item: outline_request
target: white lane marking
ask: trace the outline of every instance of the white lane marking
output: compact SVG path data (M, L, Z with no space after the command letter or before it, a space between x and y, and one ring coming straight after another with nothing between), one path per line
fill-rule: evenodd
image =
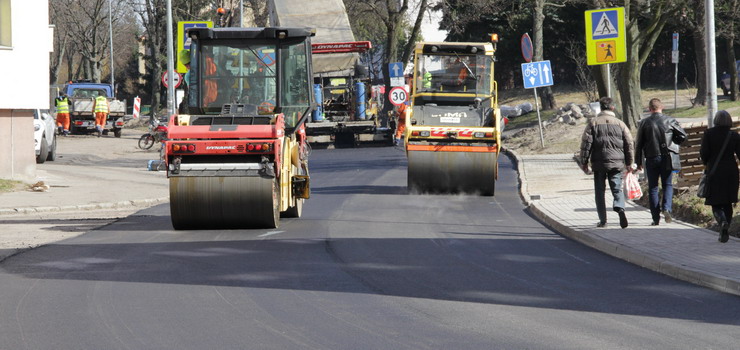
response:
M286 231L271 231L264 234L257 236L260 237L265 237L281 233Z

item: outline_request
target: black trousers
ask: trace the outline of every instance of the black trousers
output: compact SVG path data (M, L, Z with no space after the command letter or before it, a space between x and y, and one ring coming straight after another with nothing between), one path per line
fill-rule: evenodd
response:
M711 205L713 214L716 221L720 224L724 221L731 223L733 215L733 203L726 203L728 204L715 205Z

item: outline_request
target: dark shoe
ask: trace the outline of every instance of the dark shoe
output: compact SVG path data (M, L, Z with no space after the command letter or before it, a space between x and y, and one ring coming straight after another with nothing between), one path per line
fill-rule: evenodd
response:
M628 220L627 220L625 211L623 208L619 210L618 211L620 226L620 227L624 229L624 228L628 227Z
M720 231L719 242L724 243L728 242L729 238L729 231L728 233L729 227L729 223L727 222L723 222L720 226Z
M596 227L598 228L602 228L606 226L606 222L600 222L598 223L597 223Z
M651 224L651 226L658 226L659 224L659 222L657 221L652 221Z
M663 211L662 213L663 213L665 220L666 223L671 223L672 221L672 217L671 212L667 211Z
M97 133L97 137L101 137L102 133L102 131L98 131Z

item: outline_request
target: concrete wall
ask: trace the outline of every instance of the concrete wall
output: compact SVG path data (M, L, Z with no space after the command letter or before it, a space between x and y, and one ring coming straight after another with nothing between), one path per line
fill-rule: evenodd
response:
M27 182L34 182L36 175L36 169L33 130L33 114L32 110L20 110L0 109L0 178L17 180Z
M10 0L11 36L11 45L0 47L0 76L4 83L0 85L0 178L33 181L35 177L35 161L33 137L33 109L39 108L44 109L49 108L49 54L53 49L53 30L49 27L48 8L48 0Z

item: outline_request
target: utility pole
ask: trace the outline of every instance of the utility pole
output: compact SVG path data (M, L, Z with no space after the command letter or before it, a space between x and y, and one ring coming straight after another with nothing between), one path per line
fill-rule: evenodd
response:
M172 15L172 0L167 0L167 76L167 101L168 117L169 117L175 114L175 97L174 76L173 78L174 70L173 36L172 23L173 22Z
M115 87L114 74L114 66L113 45L112 22L112 0L109 0L109 27L110 49L110 78L112 90L113 97L115 97L115 93L116 91Z
M718 109L717 100L717 93L716 62L715 43L714 0L705 0L705 11L706 19L705 23L706 29L707 53L707 67L706 71L708 110L707 123L708 127L713 127L713 118Z

